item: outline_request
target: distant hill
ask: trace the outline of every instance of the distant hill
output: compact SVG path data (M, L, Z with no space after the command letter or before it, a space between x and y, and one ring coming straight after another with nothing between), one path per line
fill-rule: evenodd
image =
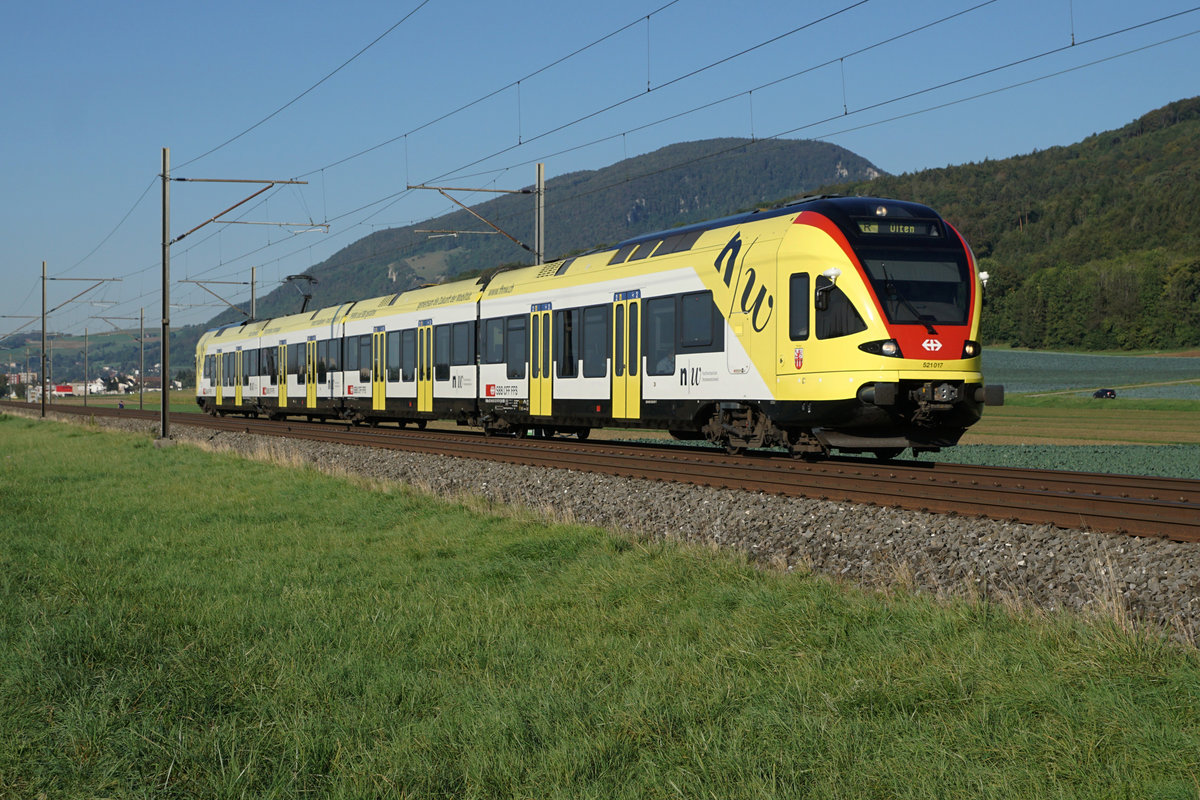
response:
M677 144L597 170L576 172L546 180L546 259L612 244L632 236L725 215L771 202L788 194L805 193L839 180L868 180L881 174L869 161L841 147L821 142L788 140L755 143L746 139L716 139ZM425 230L481 231L489 228L463 210L412 226L378 231L354 242L306 271L317 279L310 308L387 294L508 263L534 263L531 255L501 235L467 235L432 238ZM533 241L534 201L530 195L503 195L472 208L528 245ZM284 286L257 300L260 317L296 312L302 300L295 287ZM229 309L211 323L222 324L241 318Z
M1035 348L1108 349L1157 349L1195 347L1200 339L1200 98L1191 98L1154 110L1120 129L1091 136L1080 143L1011 158L842 184L830 190L848 194L870 193L924 202L944 214L966 237L990 277L985 296L985 340Z

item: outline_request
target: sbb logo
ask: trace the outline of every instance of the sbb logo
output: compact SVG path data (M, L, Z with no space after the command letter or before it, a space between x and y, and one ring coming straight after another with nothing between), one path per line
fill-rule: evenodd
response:
M936 352L943 348L940 340L930 338L925 340L922 344L922 347L929 352Z
M487 384L485 390L485 397L496 397L496 388L495 384Z

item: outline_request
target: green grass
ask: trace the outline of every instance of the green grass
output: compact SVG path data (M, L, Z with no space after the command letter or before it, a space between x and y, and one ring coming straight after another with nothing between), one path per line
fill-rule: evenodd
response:
M645 542L317 474L89 429L0 416L0 493L6 532L0 552L0 797L560 797L564 798L753 797L1196 797L1200 770L1200 660L1196 652L1106 623L1006 613L991 605L861 593L812 576L759 571L727 553Z

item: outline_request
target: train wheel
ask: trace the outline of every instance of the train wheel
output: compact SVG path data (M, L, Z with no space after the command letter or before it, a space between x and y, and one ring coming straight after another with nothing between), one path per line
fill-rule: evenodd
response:
M727 439L724 443L724 448L727 453L731 455L740 455L744 453L746 449L745 446L734 444Z
M427 420L420 420L416 421L416 428L419 430L425 430L427 425Z
M879 448L872 451L876 458L882 460L890 460L895 458L903 452L905 448Z
M576 431L576 435L579 441L584 441L589 437L590 433L590 428L582 428Z

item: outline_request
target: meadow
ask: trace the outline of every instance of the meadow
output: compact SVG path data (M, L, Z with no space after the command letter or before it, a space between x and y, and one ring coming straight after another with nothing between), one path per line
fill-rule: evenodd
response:
M880 797L914 798L1195 797L1200 766L1200 656L1196 650L1122 628L1119 619L1054 617L986 603L857 591L817 576L756 570L735 555L561 524L469 501L446 503L391 485L373 484L176 445L158 448L147 438L0 415L0 493L6 532L0 552L0 797L453 797L457 798Z

